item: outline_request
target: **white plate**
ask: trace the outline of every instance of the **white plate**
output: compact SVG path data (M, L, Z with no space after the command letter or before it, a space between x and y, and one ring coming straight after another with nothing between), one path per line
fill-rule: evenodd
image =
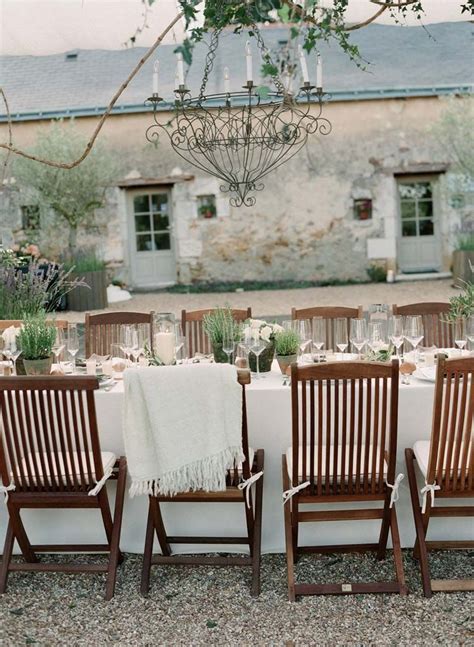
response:
M435 382L436 378L436 366L430 366L428 367L418 367L416 371L413 373L414 377L418 378L418 379L431 382Z

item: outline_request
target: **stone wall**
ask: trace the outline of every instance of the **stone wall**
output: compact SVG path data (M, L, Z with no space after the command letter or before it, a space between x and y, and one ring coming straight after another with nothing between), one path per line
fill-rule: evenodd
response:
M333 132L325 137L318 135L311 137L307 147L288 163L266 177L264 191L258 193L255 207L230 207L226 195L219 192L219 181L203 175L177 158L163 137L157 148L144 142L144 132L151 119L149 113L112 116L105 127L104 141L119 152L124 177L131 171L144 177L163 177L179 171L195 174L195 180L173 184L171 194L178 281L184 283L199 281L275 280L288 279L332 280L365 279L368 265L375 259L396 270L397 259L398 205L394 173L450 163L429 130L438 119L444 106L443 100L436 97L337 102L326 105L325 114L332 122ZM80 244L94 244L102 250L114 273L129 282L128 216L124 188L109 191L107 206L100 215L100 229L81 233ZM441 202L442 269L449 270L451 255L452 231L459 214L450 207L446 197L448 178L440 176ZM217 217L207 220L198 218L196 197L209 192L217 196ZM30 145L36 136L38 123L23 122L15 124L16 145ZM355 221L353 211L353 199L373 199L373 219L365 221ZM85 133L90 133L96 121L91 118L76 119L77 126ZM8 229L11 222L2 215L1 229Z

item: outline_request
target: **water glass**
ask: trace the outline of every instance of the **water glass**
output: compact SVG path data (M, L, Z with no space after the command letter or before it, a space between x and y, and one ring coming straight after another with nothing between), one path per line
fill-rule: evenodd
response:
M67 351L71 357L72 370L75 371L76 363L76 356L79 350L79 340L77 327L77 323L68 323L66 347Z
M176 322L174 326L175 332L175 350L176 360L180 359L184 362L187 358L187 354L185 349L186 343L186 338L183 332L182 325L180 322ZM181 353L181 358L179 357Z
M454 325L454 340L456 345L459 349L461 354L467 343L466 328L466 318L460 317L455 320Z
M392 344L395 348L397 357L399 356L400 350L403 344L404 334L403 336L404 328L403 315L394 315L389 318L388 325L388 333L389 339Z
M312 330L311 321L308 319L304 319L300 320L293 320L293 330L298 334L299 338L299 346L300 354L302 357L310 345L312 341Z
M405 317L404 332L404 337L412 346L415 352L415 364L417 359L417 348L419 344L422 340L424 336L423 320L421 315L411 315Z
M343 360L343 356L348 347L348 327L346 318L336 318L334 322L334 335L335 345L341 354Z
M376 353L386 347L387 343L385 336L385 324L380 321L371 321L368 325L368 344L371 350Z
M362 359L362 350L368 341L368 334L367 321L363 318L352 318L350 325L350 340L353 345L356 349L358 351L359 359Z
M53 353L55 357L55 363L58 364L61 354L65 348L66 343L65 342L65 338L63 329L57 326L56 327L56 334L54 343L52 349Z
M260 379L259 358L261 354L265 349L267 345L265 341L261 338L259 330L252 330L252 341L250 349L255 356L256 357L257 369L256 379Z
M13 373L15 375L17 375L16 364L17 360L21 354L21 347L20 342L18 336L5 340L2 351L4 356L12 363Z
M312 344L313 348L317 351L317 358L319 360L324 346L326 341L326 320L322 317L314 317L312 321ZM314 356L313 359L316 359Z
M232 364L232 356L234 352L235 348L234 333L234 326L232 321L227 321L224 325L222 333L222 351L226 354L228 359L228 363Z

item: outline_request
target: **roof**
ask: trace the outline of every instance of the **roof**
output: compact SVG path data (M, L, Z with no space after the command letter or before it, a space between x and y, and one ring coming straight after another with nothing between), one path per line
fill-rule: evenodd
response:
M473 25L468 22L451 22L419 27L392 26L373 24L352 33L351 42L358 45L363 58L369 62L365 70L357 68L335 42L323 43L320 49L323 56L325 89L336 99L378 98L389 96L422 96L472 90L474 78L472 35ZM119 50L74 50L75 56L66 57L66 53L46 56L0 56L0 83L5 89L13 117L19 119L45 118L70 114L94 114L107 105L114 93L146 51L145 47ZM229 67L232 88L240 88L245 80L245 62L244 49L247 36L226 31L222 35L213 70L208 83L208 92L222 92L224 66ZM150 95L154 56L142 68L118 101L116 112L145 111L144 101ZM156 50L160 63L160 95L171 101L173 97L175 70L174 46L165 45ZM202 76L207 46L201 44L196 47L187 79L187 86L197 95ZM261 32L269 49L277 48L279 42L287 38L288 30L276 27L264 27ZM314 83L315 57L313 53L308 58L308 66ZM256 78L259 67L256 44L252 38L252 48L255 54L254 67Z

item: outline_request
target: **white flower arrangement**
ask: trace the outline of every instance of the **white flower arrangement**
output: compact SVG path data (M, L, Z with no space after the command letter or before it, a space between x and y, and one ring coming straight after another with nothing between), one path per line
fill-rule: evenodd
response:
M244 335L248 336L256 333L254 331L259 331L259 337L268 343L273 341L275 334L279 332L283 331L283 327L276 323L269 323L263 320L255 319L250 319L245 322L243 331Z

